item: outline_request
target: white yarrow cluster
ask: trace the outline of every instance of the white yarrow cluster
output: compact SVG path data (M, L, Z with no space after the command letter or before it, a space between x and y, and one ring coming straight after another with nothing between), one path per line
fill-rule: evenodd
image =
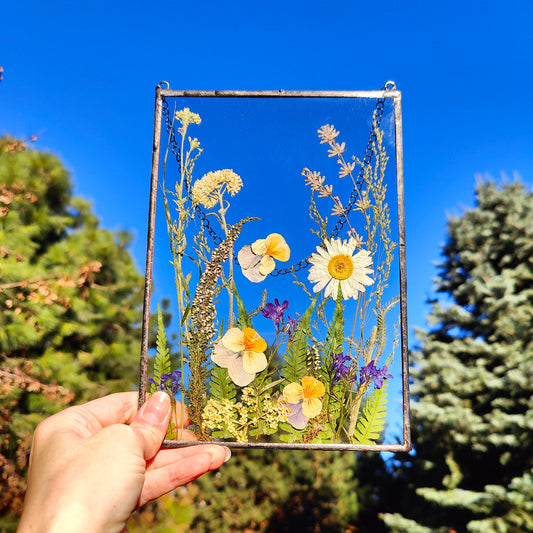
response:
M239 175L235 173L232 169L221 169L223 170L212 171L207 173L200 179L195 182L192 189L192 198L194 203L200 204L207 209L214 207L219 202L221 193L223 186L233 196L239 192L243 184L242 180Z

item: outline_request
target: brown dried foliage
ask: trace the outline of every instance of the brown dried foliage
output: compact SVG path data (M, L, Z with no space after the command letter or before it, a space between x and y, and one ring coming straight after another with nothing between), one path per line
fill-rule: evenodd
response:
M63 405L70 403L74 398L74 394L62 386L44 383L32 375L32 361L23 361L14 367L0 366L0 484L3 488L0 492L0 514L7 514L20 515L26 486L26 482L23 474L27 465L31 446L32 434L30 430L15 436L10 430L10 426L19 403L20 391L24 391L43 394L47 398ZM8 459L2 452L15 449L9 454L16 459Z

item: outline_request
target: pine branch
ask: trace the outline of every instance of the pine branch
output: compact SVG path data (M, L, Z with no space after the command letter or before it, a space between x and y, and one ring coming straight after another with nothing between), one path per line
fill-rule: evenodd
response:
M58 273L60 274L52 274L38 277L30 279L27 279L15 282L0 284L0 291L8 289L21 287L24 288L28 287L30 285L51 279L57 278L66 277L66 274Z

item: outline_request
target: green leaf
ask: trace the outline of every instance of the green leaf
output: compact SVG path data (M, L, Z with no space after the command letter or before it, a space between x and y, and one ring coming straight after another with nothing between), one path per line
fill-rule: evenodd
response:
M325 444L326 443L336 443L336 437L335 433L329 423L322 428L312 442L315 443Z
M387 391L388 384L386 380L380 389L375 388L363 409L362 415L357 424L354 434L354 444L369 445L376 444L384 427L386 413Z
M297 430L288 423L280 423L279 427L283 432L279 437L281 442L290 443L302 442L304 431L302 430Z
M342 294L339 286L335 309L332 321L330 321L326 339L326 348L328 352L328 357L330 353L337 354L343 352L344 336L344 306L342 302Z
M237 391L235 385L229 376L227 370L215 365L214 364L211 370L210 391L211 394L214 399L219 400L225 399L232 400L236 397Z
M158 323L158 327L156 341L156 348L157 350L154 365L154 383L151 384L150 392L153 393L157 391L161 384L161 378L162 374L169 374L171 369L170 354L167 344L167 339L163 321L163 317L159 304L158 307L158 313L157 317Z
M233 284L233 291L237 308L237 323L240 328L247 328L252 327L251 315L247 311L243 301L240 297L236 288L235 284Z
M339 288L337 298L333 317L329 324L325 345L325 355L321 370L322 376L327 384L332 373L332 365L333 363L332 354L338 354L343 352L344 338L344 306L342 302L342 293L339 285Z
M302 315L294 332L282 365L281 372L285 379L291 382L298 382L301 378L307 374L307 364L306 364L309 341L311 337L310 332L310 322L318 298L318 294L312 301L309 307Z

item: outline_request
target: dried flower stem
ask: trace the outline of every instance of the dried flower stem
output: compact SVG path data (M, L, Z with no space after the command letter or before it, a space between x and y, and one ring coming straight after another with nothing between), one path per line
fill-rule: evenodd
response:
M228 228L226 239L214 250L200 278L191 306L190 316L191 326L186 336L185 343L189 353L190 380L186 393L189 409L189 415L195 426L200 438L208 441L209 437L204 431L202 424L202 413L207 403L208 361L208 351L211 346L211 341L216 334L215 322L216 318L216 309L214 303L215 288L222 271L222 265L229 257L236 239L240 233L243 224L256 218L249 217Z

